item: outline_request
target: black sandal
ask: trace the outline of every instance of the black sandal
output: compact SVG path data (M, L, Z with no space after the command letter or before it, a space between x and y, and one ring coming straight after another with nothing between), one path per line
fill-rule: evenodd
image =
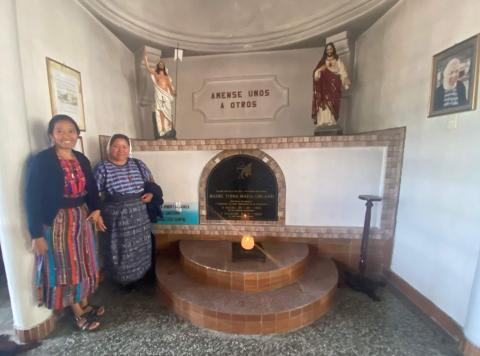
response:
M74 316L74 324L77 329L81 331L90 332L96 331L101 325L96 316L90 313L85 313L80 316ZM95 323L99 324L96 327L92 328L92 327Z
M91 304L87 304L83 309L86 310L84 309L90 308L90 310L86 311L85 312L85 313L92 314L99 317L103 316L105 313L105 309L103 305L98 306L98 305Z

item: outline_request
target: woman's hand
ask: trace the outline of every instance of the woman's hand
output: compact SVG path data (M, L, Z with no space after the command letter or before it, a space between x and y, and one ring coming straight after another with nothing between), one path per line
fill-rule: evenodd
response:
M100 214L100 210L95 210L90 213L91 214L87 217L87 221L89 221L93 222L96 226L98 230L102 231L102 232L106 230L106 225L105 225L102 217Z
M48 245L45 238L44 237L40 237L32 240L32 248L33 252L37 255L44 255L47 253L48 249Z
M100 215L98 218L97 223L96 221L96 226L99 231L104 232L108 229L107 228L105 224L102 216Z
M144 203L150 203L153 198L153 194L151 193L146 193L141 196L141 201Z

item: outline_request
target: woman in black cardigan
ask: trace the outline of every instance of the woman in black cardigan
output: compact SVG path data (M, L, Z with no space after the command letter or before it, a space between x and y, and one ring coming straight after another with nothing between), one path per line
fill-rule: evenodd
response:
M98 288L99 277L93 223L101 230L106 230L100 214L100 204L98 192L92 173L89 160L81 153L73 150L78 138L80 131L75 121L67 115L56 115L49 121L48 132L54 146L39 153L32 159L27 180L26 203L29 227L32 238L32 248L35 254L35 283L39 305L43 305L51 309L58 310L70 305L75 318L75 324L80 330L91 331L95 330L101 325L97 318L105 313L105 308L88 304L87 297Z

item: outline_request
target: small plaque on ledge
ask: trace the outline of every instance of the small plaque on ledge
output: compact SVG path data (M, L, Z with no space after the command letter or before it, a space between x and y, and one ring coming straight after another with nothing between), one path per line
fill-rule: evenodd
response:
M240 243L236 242L232 242L232 262L236 262L240 261L249 260L265 262L265 254L256 246L259 245L261 249L262 247L261 243L256 243L252 250L247 250L242 247Z

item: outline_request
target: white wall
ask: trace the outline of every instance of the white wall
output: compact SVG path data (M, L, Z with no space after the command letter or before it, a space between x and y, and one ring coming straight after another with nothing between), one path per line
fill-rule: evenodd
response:
M177 86L178 93L177 102L177 137L184 139L192 138L262 137L283 136L307 136L313 134L314 126L311 116L312 96L312 73L323 53L323 48L237 54L215 55L187 57L179 64ZM289 105L278 112L275 121L239 122L233 119L231 123L221 123L205 122L203 115L199 112L193 110L192 99L192 93L202 88L204 79L246 76L254 75L275 75L281 85L289 89ZM175 79L175 64L170 60L166 60L167 66L173 79ZM342 103L342 112L347 111L346 104Z
M365 203L357 198L361 194L382 195L386 150L380 147L353 147L349 148L313 148L291 149L271 149L265 150L279 165L285 177L286 185L286 224L304 226L363 226L365 210ZM144 161L151 170L156 180L163 188L165 202L198 202L198 189L200 177L204 167L219 151L204 151L144 152L134 152L136 157ZM379 226L381 204L375 204L372 213L372 226Z
M348 148L309 148L281 150L263 150L274 158L281 168L284 174L286 183L286 225L315 226L364 226L365 202L358 199L359 194L383 195L384 170L386 154L385 148L379 147L352 147ZM371 226L379 227L382 204L373 204Z
M480 146L477 141L480 130L479 110L458 114L427 119L428 113L432 56L437 53L479 32L480 1L476 0L465 0L456 3L446 0L402 0L357 40L352 114L349 127L355 132L401 126L407 126L402 181L392 266L392 270L443 310L461 325L464 324L471 287L480 245ZM457 119L457 128L451 129Z
M151 171L155 180L162 188L165 202L198 202L198 190L200 178L203 169L207 162L221 151L175 151L145 152L141 152L134 152L135 157L145 162Z
M137 122L138 110L136 105L134 56L118 39L74 1L54 0L16 0L19 35L19 42L27 106L27 112L34 152L48 146L46 128L51 112L45 57L49 57L81 72L86 120L86 132L82 133L86 154L94 161L99 158L98 134L111 134L115 132L122 132L135 137L140 135L140 126Z

